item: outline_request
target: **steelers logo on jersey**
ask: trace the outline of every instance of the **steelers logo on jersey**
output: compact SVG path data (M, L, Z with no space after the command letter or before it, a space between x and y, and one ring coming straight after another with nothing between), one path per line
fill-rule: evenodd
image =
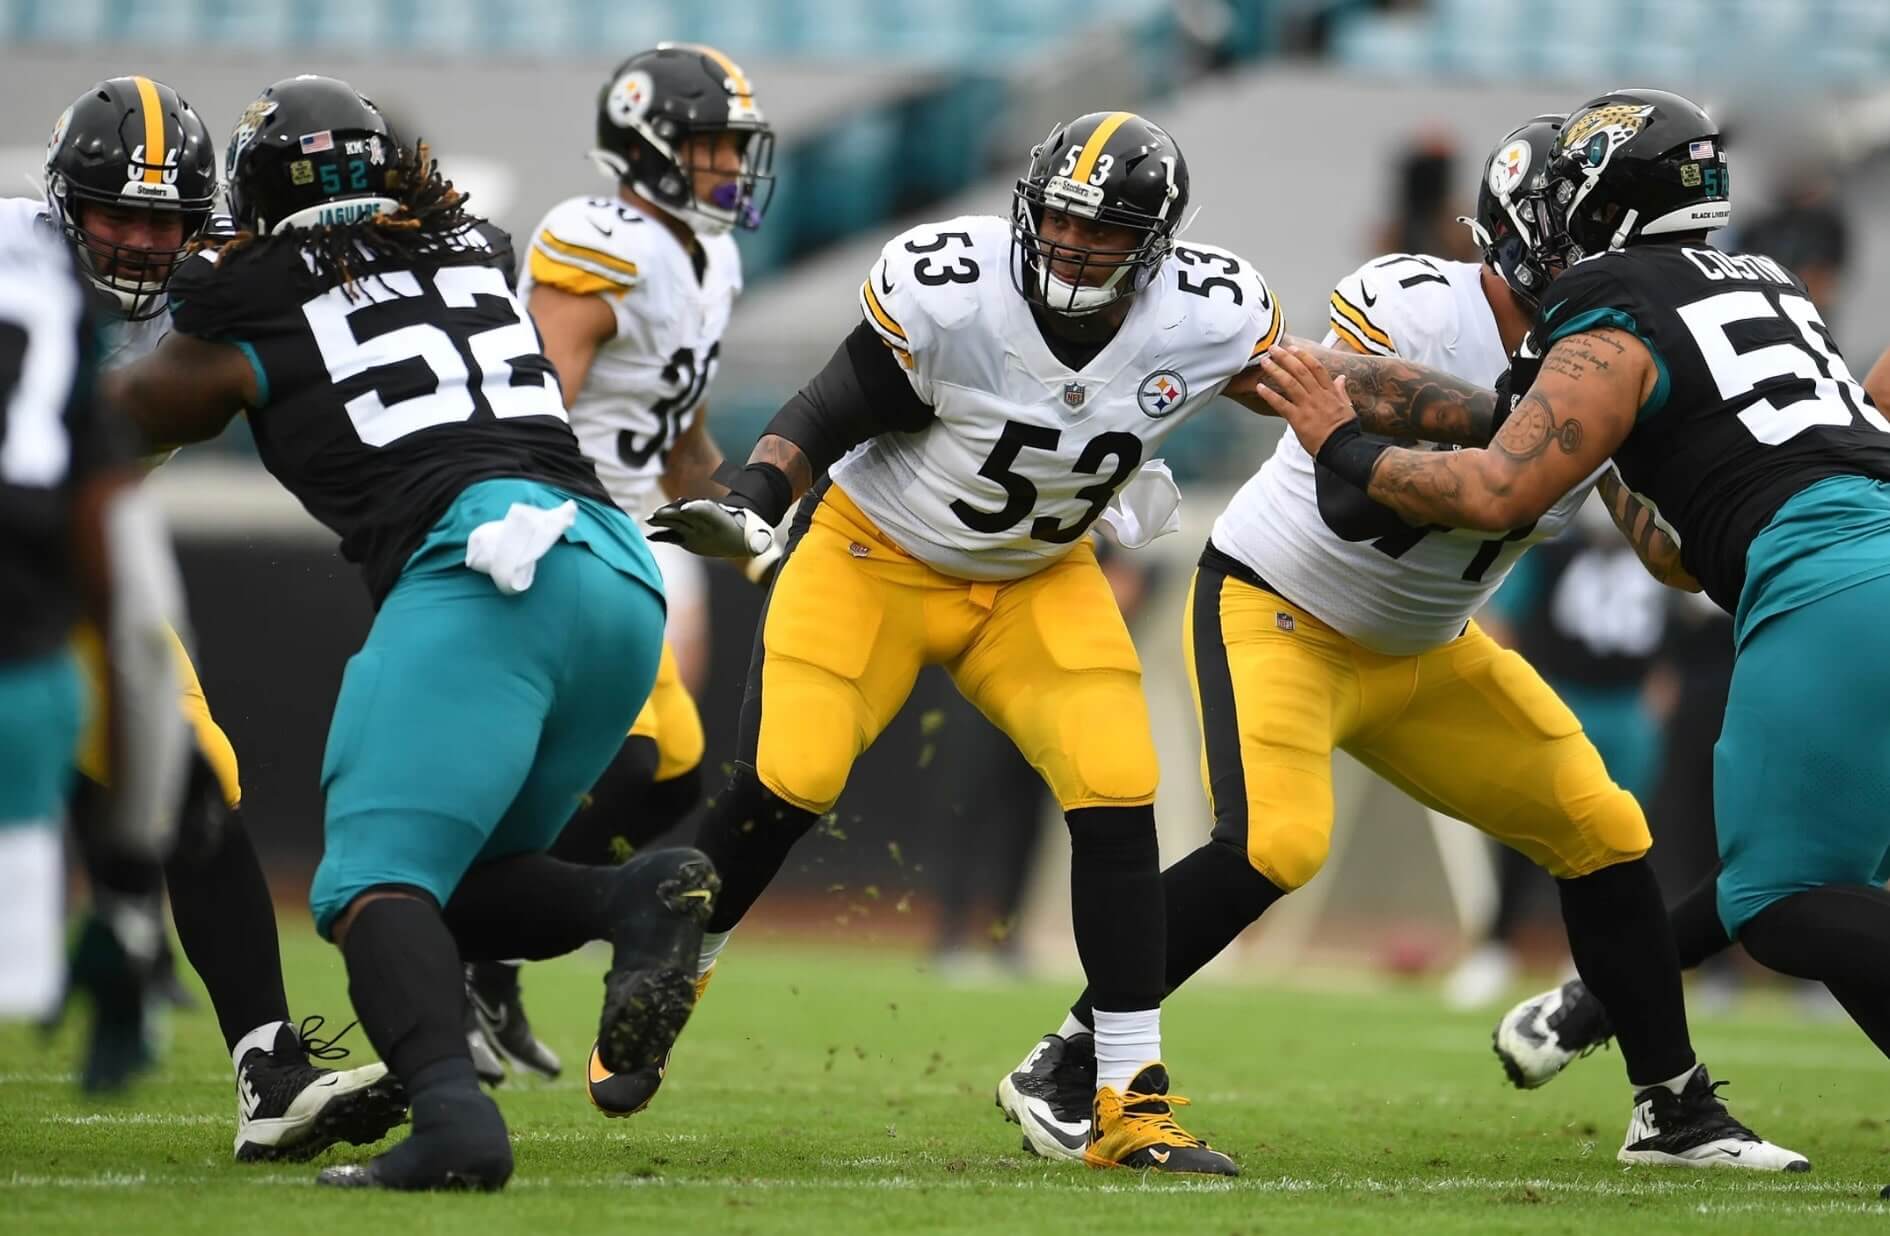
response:
M1162 369L1152 373L1143 380L1138 390L1138 403L1142 412L1152 419L1162 419L1171 414L1187 400L1187 384L1181 373L1173 369Z

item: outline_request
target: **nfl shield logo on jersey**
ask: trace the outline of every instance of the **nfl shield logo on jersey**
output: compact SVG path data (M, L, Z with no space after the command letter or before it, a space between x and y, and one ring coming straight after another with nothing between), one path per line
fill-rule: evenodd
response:
M1143 413L1153 419L1162 419L1176 410L1187 399L1187 387L1184 379L1178 371L1171 369L1163 369L1150 374L1143 381L1138 390L1138 404Z
M1071 381L1065 384L1062 390L1062 400L1065 405L1072 410L1080 408L1086 400L1087 391L1084 383Z

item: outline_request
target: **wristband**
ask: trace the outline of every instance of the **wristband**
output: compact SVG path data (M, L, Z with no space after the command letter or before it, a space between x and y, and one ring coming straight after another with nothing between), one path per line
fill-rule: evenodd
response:
M1315 462L1361 489L1367 491L1377 459L1390 447L1391 443L1366 437L1356 418L1336 428L1321 446Z
M755 462L749 464L729 482L728 503L757 512L771 527L778 525L793 502L792 484L780 468L766 462Z

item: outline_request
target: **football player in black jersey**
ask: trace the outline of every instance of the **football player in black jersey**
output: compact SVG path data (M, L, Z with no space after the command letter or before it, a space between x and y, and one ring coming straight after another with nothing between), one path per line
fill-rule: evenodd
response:
M314 1037L322 1018L291 1020L271 895L244 821L236 750L213 717L185 645L172 633L167 639L176 660L177 701L195 736L178 825L181 840L165 860L163 876L179 941L209 995L232 1062L239 1105L233 1153L243 1162L311 1157L340 1139L362 1144L378 1141L406 1112L379 1063L340 1071L315 1066L310 1056L330 1061L348 1052ZM165 287L195 239L220 225L213 217L217 180L215 145L203 120L172 87L140 74L99 81L77 98L57 120L47 153L45 198L0 199L0 237L62 234L90 288L102 367L109 370L147 354L171 327ZM96 706L80 742L72 810L81 840L101 834L87 819L110 810L109 737ZM104 643L85 625L75 640L87 683L96 699L105 693ZM158 974L167 976L172 963L167 947L159 952ZM108 884L122 877L93 872Z
M48 231L38 229L0 236L0 595L8 599L0 609L0 869L8 895L0 899L0 1019L49 1017L67 986L89 993L95 1012L81 1081L89 1091L115 1089L153 1059L145 996L162 928L159 864L171 849L189 736L176 704L177 680L167 632L181 620L181 590L161 522L138 487L135 463L95 401L99 342L76 269ZM92 858L95 913L81 930L69 979L64 967L62 830L84 706L83 679L72 642L81 615L99 630L110 789L78 828Z
M694 964L718 880L699 851L659 849L618 868L576 867L543 854L618 747L655 677L663 630L662 581L632 521L610 503L569 429L556 376L502 271L502 254L421 146L403 146L373 104L336 79L302 75L270 86L242 115L225 162L236 236L185 261L170 286L175 331L149 356L115 375L114 389L154 446L205 440L247 411L264 465L342 540L342 554L361 567L378 613L341 683L324 763L325 853L310 893L317 929L342 949L360 1022L412 1099L413 1136L368 1163L324 1170L325 1184L406 1189L503 1186L513 1165L499 1109L478 1087L462 1029L461 960L556 957L596 938L614 943L597 1050L613 1071L653 1067L694 1007Z
M1737 938L1756 959L1786 975L1823 981L1875 1043L1890 1055L1890 811L1890 662L1881 618L1890 602L1890 424L1851 374L1801 282L1768 258L1719 252L1706 237L1730 218L1725 141L1702 109L1668 92L1629 89L1600 96L1572 113L1528 202L1535 250L1558 272L1500 394L1424 372L1427 403L1412 403L1410 366L1396 373L1365 360L1335 383L1310 354L1276 364L1265 396L1310 450L1412 521L1499 530L1525 523L1609 456L1647 509L1636 542L1669 583L1703 590L1735 619L1736 665L1714 769L1721 872L1674 911L1681 962L1693 964ZM1528 1031L1530 1084L1539 1084L1637 1010L1599 1004L1579 986L1528 1001L1498 1027ZM1712 1099L1702 1070L1640 1092L1663 1139ZM1360 429L1463 443L1474 449L1430 453L1363 442Z

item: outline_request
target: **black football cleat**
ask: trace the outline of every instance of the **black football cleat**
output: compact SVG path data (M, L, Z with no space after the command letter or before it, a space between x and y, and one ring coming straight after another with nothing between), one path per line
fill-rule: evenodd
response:
M475 963L467 967L468 995L478 1026L496 1054L513 1065L549 1079L556 1079L562 1071L558 1055L534 1036L522 1002L519 980L519 966L506 963Z
M1079 1034L1066 1039L1054 1033L1044 1037L1014 1070L997 1084L996 1103L1007 1119L1022 1128L1024 1149L1045 1158L1083 1162L1089 1145L1096 1085L1096 1066L1093 1035Z
M237 1066L238 1126L234 1146L236 1159L246 1162L311 1159L339 1141L361 1146L376 1143L407 1117L407 1100L404 1090L381 1062L341 1072L312 1065L311 1059L334 1059L348 1054L332 1040L320 1041L313 1036L323 1023L321 1017L309 1017L299 1028L280 1022L272 1048L252 1047Z
M1676 1095L1661 1084L1638 1091L1625 1141L1617 1157L1624 1164L1693 1167L1725 1167L1764 1171L1808 1172L1812 1166L1804 1156L1763 1140L1731 1114L1715 1092L1727 1082L1712 1083L1704 1064L1696 1067L1681 1094Z
M1142 1068L1123 1093L1104 1085L1095 1093L1090 1140L1084 1161L1097 1168L1128 1168L1186 1175L1238 1176L1238 1167L1231 1158L1181 1128L1173 1119L1172 1108L1188 1104L1188 1100L1169 1094L1169 1078L1164 1065L1156 1061Z
M1518 1004L1502 1017L1492 1035L1492 1046L1510 1081L1518 1088L1531 1089L1548 1083L1574 1060L1601 1048L1614 1034L1606 1010L1578 978Z
M618 922L612 934L613 962L605 977L605 997L595 1048L595 1063L614 1075L661 1067L696 1003L696 973L704 930L721 884L708 857L695 849L678 847L640 853L622 867L620 883L612 899Z

